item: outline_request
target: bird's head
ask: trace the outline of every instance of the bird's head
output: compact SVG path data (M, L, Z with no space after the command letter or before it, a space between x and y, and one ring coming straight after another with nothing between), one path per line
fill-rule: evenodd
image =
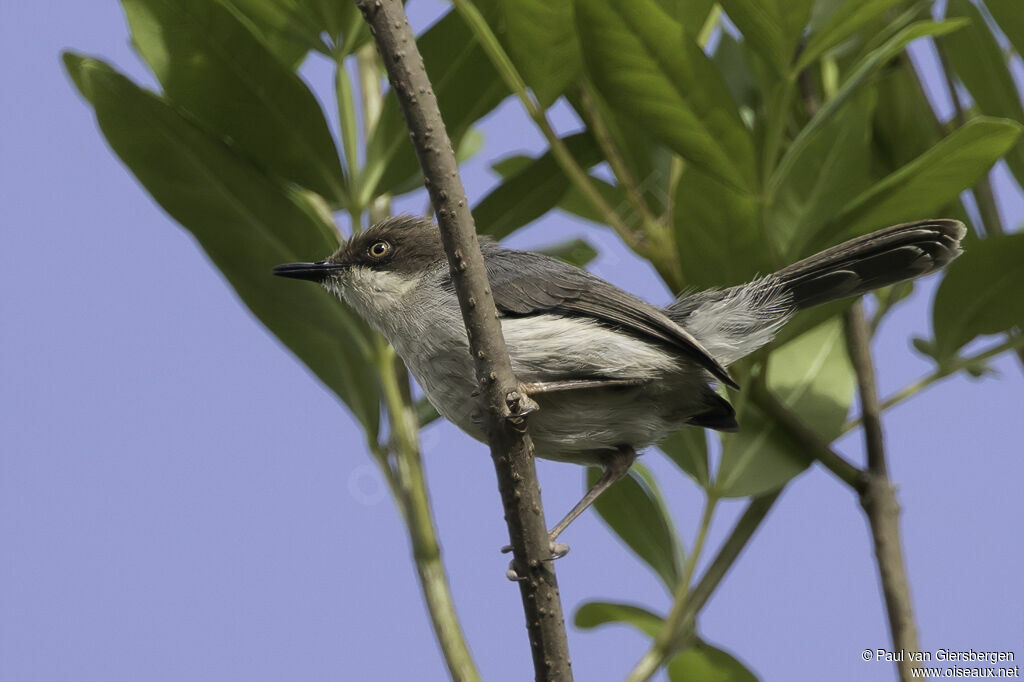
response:
M290 263L276 266L272 272L279 276L317 282L343 299L369 321L373 322L376 316L394 306L401 304L405 297L421 283L425 275L437 272L437 268L445 263L445 256L438 228L428 219L410 216L400 216L387 219L354 236L329 257L321 261L310 263Z

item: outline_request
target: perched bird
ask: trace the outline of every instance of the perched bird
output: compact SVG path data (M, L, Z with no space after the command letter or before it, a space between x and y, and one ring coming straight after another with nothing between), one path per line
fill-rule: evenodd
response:
M555 556L569 549L554 542L560 533L606 489L626 473L640 449L656 443L686 424L730 432L738 429L733 406L712 387L718 382L738 389L726 367L767 344L795 312L829 301L856 295L932 272L959 256L964 224L953 220L928 220L894 226L845 242L746 284L684 295L665 308L656 307L585 271L544 254L507 249L484 240L481 249L515 375L540 408L528 418L537 457L603 467L605 474L549 534ZM406 216L386 220L357 235L322 262L279 265L276 275L314 281L340 297L391 343L438 412L474 438L485 440L484 430L474 421L476 380L463 321L438 228L429 220Z

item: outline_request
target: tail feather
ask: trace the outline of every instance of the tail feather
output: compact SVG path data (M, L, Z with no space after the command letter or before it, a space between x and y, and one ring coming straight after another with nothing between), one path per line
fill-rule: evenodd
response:
M693 334L717 360L727 365L753 352L769 342L795 312L834 300L863 294L875 289L928 274L946 265L961 254L960 242L967 232L960 221L939 219L896 225L853 239L809 257L752 282L722 290L709 290L681 297L665 309L666 314Z
M792 292L792 304L800 310L833 300L863 294L875 289L928 274L946 265L961 254L960 242L967 232L963 223L953 220L929 220L894 226L851 240L790 265L774 274L782 286Z

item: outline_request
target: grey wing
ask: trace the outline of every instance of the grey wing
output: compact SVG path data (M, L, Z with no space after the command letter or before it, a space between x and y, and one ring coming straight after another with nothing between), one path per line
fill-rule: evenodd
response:
M488 275L496 305L501 314L521 316L537 313L557 313L562 315L588 317L623 330L642 339L663 345L691 359L729 386L739 388L725 368L688 332L650 304L581 269L542 254L502 249L496 245L484 243L483 248Z

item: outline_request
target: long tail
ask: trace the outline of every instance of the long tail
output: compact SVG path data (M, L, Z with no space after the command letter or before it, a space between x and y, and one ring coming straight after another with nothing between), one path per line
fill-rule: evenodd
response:
M665 309L666 314L689 331L722 363L729 364L767 344L795 312L833 300L864 294L874 289L928 274L946 265L961 254L960 242L967 232L960 221L939 219L896 225L851 240L790 265L771 275L724 290L710 290L682 297Z

